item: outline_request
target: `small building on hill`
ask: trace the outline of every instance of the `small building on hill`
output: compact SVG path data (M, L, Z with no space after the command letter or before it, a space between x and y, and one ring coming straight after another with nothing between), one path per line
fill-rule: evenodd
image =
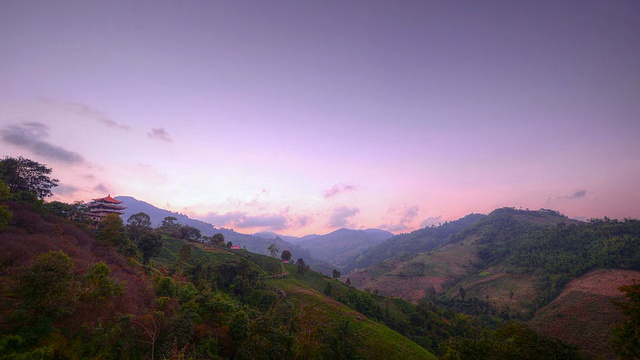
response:
M123 202L117 200L113 198L109 195L105 197L92 200L87 206L89 210L89 216L92 221L96 224L101 221L109 214L116 213L114 214L122 215L127 207L119 205Z

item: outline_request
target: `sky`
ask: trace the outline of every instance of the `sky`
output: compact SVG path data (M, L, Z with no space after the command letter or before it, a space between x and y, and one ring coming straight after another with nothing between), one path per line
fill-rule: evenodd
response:
M21 156L46 164L60 182L50 199L71 202L107 196L131 196L160 207L244 233L270 230L286 235L324 234L342 227L354 229L381 228L398 234L457 219L470 213L488 213L499 207L557 210L572 218L640 218L640 2L634 0L466 1L280 1L159 0L155 1L4 1L0 3L0 156Z

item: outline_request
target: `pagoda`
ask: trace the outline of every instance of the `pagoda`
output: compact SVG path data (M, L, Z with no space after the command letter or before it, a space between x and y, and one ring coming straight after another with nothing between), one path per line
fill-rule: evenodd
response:
M104 219L108 215L114 213L119 215L123 215L123 211L127 207L119 205L123 202L117 200L113 198L109 195L106 197L96 199L92 199L92 202L88 203L87 206L89 209L89 216L96 224Z

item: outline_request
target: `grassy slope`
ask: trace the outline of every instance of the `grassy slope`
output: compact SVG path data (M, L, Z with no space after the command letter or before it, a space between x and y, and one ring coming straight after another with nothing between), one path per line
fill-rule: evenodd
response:
M368 359L384 359L393 358L401 354L403 359L435 359L435 356L412 341L385 326L374 321L347 306L324 295L322 292L328 282L332 284L336 292L346 292L348 287L335 280L326 277L314 271L309 271L299 274L295 265L285 265L280 261L267 256L247 252L243 250L234 251L223 248L192 244L194 247L192 251L194 258L207 257L222 262L241 255L246 258L258 268L270 284L284 291L288 300L298 303L305 311L310 324L308 326L310 334L327 329L333 329L338 327L342 324L348 323L348 329L345 336L349 337L351 343L355 344L358 352ZM163 250L156 260L167 263L174 263L177 259L177 253L186 242L182 240L167 237L164 242ZM288 276L280 277L280 275L287 272Z
M317 313L316 324L320 327L331 324L338 324L348 322L348 330L347 335L355 345L359 353L368 359L388 359L400 356L404 359L437 359L434 355L410 340L385 326L374 321L341 303L326 296L316 290L324 281L308 277L290 277L271 280L271 283L284 290L288 298L303 304L302 308L311 309Z

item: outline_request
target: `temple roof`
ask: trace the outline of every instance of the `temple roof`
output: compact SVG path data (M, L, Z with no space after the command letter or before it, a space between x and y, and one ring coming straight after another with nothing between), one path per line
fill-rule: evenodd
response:
M93 212L93 209L108 209L123 210L127 208L125 206L115 205L107 203L98 202L96 203L92 203L87 205Z
M116 204L122 203L119 201L111 197L110 194L107 197L92 199L93 201L100 202L106 202Z

